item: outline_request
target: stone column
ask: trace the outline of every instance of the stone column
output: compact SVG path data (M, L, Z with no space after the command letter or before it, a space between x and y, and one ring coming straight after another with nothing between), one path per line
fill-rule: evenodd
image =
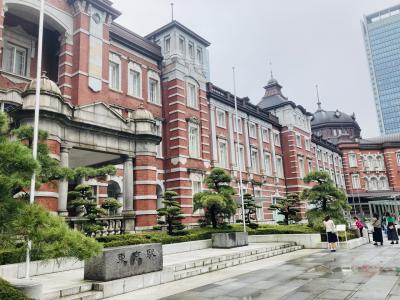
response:
M60 179L58 185L58 214L61 216L68 216L67 206L68 192L68 180L66 179ZM71 149L65 146L61 146L60 155L60 165L63 167L68 167L69 165L69 150Z
M211 105L210 106L210 119L211 123L210 125L212 144L212 162L214 163L218 160L217 157L217 146L216 131L215 112L215 106Z
M236 161L236 157L234 133L233 120L234 116L232 112L229 112L228 114L229 126L229 134L230 144L231 162L231 167L234 168L235 168L237 164Z
M123 213L128 213L132 211L133 211L133 200L134 192L133 171L133 164L132 157L126 157L124 163L123 192Z

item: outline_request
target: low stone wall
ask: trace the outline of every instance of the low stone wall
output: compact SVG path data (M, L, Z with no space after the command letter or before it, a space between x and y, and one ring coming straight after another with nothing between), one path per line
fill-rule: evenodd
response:
M60 259L52 259L45 261L35 261L31 262L30 272L31 276L35 276L66 271L83 268L83 262L73 258L64 258ZM24 263L16 263L18 264L0 265L0 277L7 278L25 278L25 274L26 264Z
M162 246L163 250L163 254L166 255L191 251L204 249L209 248L211 248L212 244L211 239L207 239L209 240L202 240L186 242L177 243L171 244L167 244Z
M227 233L216 233L212 234L212 248L226 248L226 249L245 246L248 245L248 233L246 232L231 232Z
M259 235L249 235L249 243L259 243L280 242L295 242L296 244L308 249L317 249L321 248L321 236L318 232L317 234L281 234Z

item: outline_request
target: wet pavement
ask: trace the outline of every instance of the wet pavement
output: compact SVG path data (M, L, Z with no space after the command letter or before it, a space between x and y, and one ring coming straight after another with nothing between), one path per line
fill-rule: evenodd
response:
M301 258L290 260L283 264L275 266L261 266L256 270L189 290L163 299L169 300L226 299L270 299L291 299L295 300L318 299L383 299L400 300L400 246L386 243L383 247L370 244L351 250L340 250L334 254L326 251L317 252Z

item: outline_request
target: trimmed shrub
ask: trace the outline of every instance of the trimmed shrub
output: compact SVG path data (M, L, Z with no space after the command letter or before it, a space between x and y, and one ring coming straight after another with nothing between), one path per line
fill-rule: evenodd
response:
M0 278L0 299L4 299L4 300L8 299L17 300L29 300L31 299L27 297L21 292L6 281Z

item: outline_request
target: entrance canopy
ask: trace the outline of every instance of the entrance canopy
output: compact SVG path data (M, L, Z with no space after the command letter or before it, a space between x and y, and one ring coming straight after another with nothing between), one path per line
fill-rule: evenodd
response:
M368 202L370 214L371 218L375 212L376 213L381 217L387 212L396 214L398 217L399 213L400 209L399 210L400 204L400 200L397 200L397 198L393 199L391 199L374 201L370 201Z

